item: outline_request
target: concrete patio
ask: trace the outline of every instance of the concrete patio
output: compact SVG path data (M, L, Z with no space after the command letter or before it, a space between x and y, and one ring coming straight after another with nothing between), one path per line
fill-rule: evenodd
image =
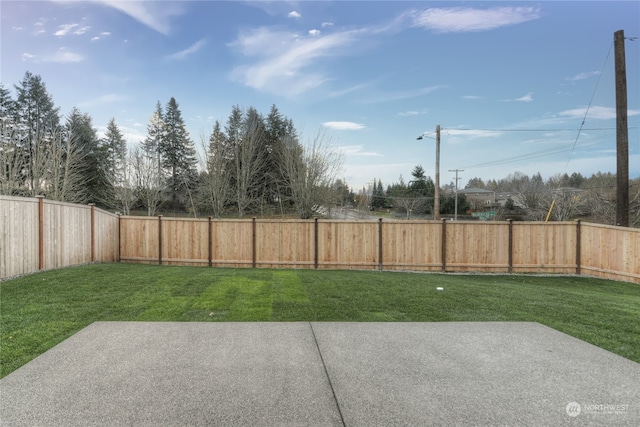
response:
M631 361L537 323L524 322L360 323L297 322L293 323L180 323L96 322L1 380L0 381L0 425L132 425L309 426L476 425L481 426L640 425L640 364Z

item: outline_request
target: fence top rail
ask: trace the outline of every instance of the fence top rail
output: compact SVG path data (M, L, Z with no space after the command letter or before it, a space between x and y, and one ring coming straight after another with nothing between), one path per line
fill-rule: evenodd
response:
M15 201L30 203L38 203L40 199L36 198L31 198L16 196L0 195L0 200Z
M618 226L610 225L606 224L590 223L582 223L583 226L585 226L593 228L598 228L614 230L621 231L637 233L640 233L640 228L634 228Z

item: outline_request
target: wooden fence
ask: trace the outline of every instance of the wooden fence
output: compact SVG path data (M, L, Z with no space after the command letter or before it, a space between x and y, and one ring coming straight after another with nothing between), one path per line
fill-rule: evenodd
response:
M0 196L0 279L26 274L40 270L94 262L128 262L229 267L314 268L460 272L549 273L581 274L640 283L640 230L578 222L393 221L281 220L227 220L118 216L92 207L35 199Z
M57 268L99 261L104 262L118 262L119 237L118 216L112 214L94 207L46 200L42 198L29 198L0 196L0 279L32 273L41 270Z
M166 218L160 217L120 217L121 244L119 257L123 261L164 264L237 267L263 267L361 269L459 272L550 273L581 274L640 283L640 230L577 222L556 222L394 221L278 220L227 220Z

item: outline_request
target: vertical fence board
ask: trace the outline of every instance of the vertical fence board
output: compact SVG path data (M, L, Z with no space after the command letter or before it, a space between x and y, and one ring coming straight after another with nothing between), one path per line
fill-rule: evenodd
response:
M253 258L252 249L253 245L252 240L252 220L214 220L212 223L212 231L213 265L223 267L251 267Z
M384 258L383 263L383 269L390 270L437 271L441 269L441 247L442 227L440 222L394 222L383 222L382 237Z
M5 196L0 196L0 279L22 275L38 271L38 257L39 251L38 236L39 232L38 221L38 200Z
M319 221L318 226L318 268L345 268L370 269L378 267L378 223L366 221L355 222L341 221L333 221L329 222Z
M159 244L158 235L158 219L155 217L120 217L120 233L121 237L120 248L120 260L130 262L140 262L154 264L158 263L158 249Z
M162 217L162 257L163 263L175 265L199 265L203 266L209 264L208 254L209 250L209 244L208 233L209 227L208 220L167 218Z
M589 224L581 223L581 268L586 274L604 278L629 281L640 283L640 245L640 230L596 224Z
M446 271L508 272L509 267L509 225L505 222L471 222L451 221L447 222L446 243L447 250L446 261Z
M576 235L574 222L523 222L513 224L513 272L563 273L576 273Z
M280 221L258 220L256 224L256 262L258 267L275 268L279 267L314 268L314 221Z

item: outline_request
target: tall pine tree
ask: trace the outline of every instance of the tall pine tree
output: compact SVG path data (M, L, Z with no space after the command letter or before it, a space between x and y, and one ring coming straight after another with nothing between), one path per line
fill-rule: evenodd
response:
M184 123L177 101L172 97L167 104L163 118L165 127L159 142L158 150L160 154L163 167L167 170L169 175L168 184L172 204L174 208L183 208L186 200L183 196L190 193L195 183L197 173L196 169L197 161L195 148Z

